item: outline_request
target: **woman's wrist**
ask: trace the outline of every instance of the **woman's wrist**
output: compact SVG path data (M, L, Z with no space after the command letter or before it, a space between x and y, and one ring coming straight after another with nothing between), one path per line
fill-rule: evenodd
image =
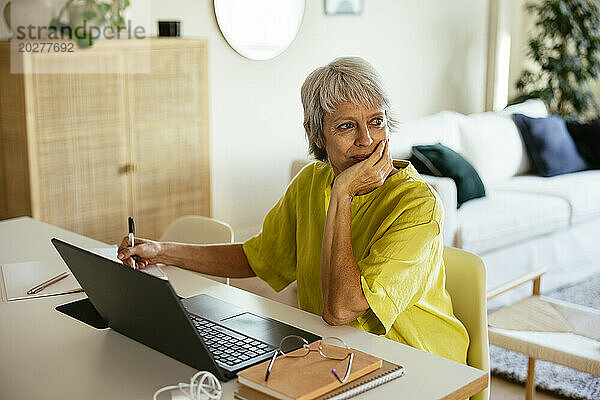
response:
M172 246L172 243L166 242L157 242L156 244L157 248L157 252L156 259L158 263L165 264L170 264L168 255L169 251Z
M331 195L332 201L334 198L341 200L347 200L351 201L355 194L356 193L353 193L346 187L338 182L334 182Z

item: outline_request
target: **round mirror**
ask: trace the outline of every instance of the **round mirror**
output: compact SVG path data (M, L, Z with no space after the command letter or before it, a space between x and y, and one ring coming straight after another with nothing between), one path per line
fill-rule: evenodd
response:
M273 58L282 53L293 41L300 27L304 12L305 0L214 0L215 13L220 30L231 47L242 56L255 60L265 60Z

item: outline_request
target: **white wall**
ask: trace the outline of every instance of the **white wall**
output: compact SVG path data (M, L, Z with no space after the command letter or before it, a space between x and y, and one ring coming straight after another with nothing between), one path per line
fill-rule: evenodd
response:
M155 20L175 18L182 20L183 36L209 39L210 108L213 215L232 224L240 241L258 230L265 214L282 194L289 180L291 160L306 157L307 146L302 128L302 110L299 95L300 86L309 72L339 56L358 55L370 61L381 73L391 95L395 110L400 120L408 120L446 109L453 109L464 113L482 111L484 107L487 40L487 0L455 0L450 2L435 0L406 1L388 0L366 0L361 16L324 16L323 0L307 0L303 23L296 39L282 55L269 61L251 61L240 56L228 46L218 31L211 0L151 0L152 33L156 31ZM143 1L132 1L134 7L143 7ZM134 18L140 12L134 8L131 13Z
M531 31L534 27L535 18L530 14L525 11L525 4L529 1L523 0L504 0L512 2L512 5L509 24L511 33L510 71L509 80L508 96L509 100L519 95L515 86L523 70L528 67L531 68L533 63L527 58L528 42L531 37Z

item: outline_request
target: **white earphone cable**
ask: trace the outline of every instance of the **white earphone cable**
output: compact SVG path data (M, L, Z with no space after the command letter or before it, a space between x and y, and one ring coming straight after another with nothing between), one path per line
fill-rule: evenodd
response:
M207 371L201 371L192 376L189 383L180 383L177 385L173 385L161 388L154 393L153 400L157 400L158 395L166 391L178 389L191 400L219 400L222 395L222 389L219 380L211 373Z

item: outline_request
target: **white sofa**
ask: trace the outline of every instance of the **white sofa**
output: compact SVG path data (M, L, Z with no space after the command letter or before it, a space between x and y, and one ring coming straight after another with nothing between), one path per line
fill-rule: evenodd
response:
M482 113L467 115L447 111L405 123L391 137L390 148L395 159L409 158L412 145L442 143L463 155L477 170L486 187L486 197L469 201L457 209L456 186L451 178L424 176L440 195L445 207L444 236L446 244L465 249L481 256L487 267L488 290L539 266L546 267L547 273L542 280L542 291L580 280L600 270L600 170L591 170L548 178L532 175L529 160L519 131L511 117L511 113L521 113L534 117L547 117L547 111L542 101L531 100L508 108L499 113ZM531 291L528 287L495 298L488 306L493 307L513 301ZM292 176L310 160L295 161L292 167Z

